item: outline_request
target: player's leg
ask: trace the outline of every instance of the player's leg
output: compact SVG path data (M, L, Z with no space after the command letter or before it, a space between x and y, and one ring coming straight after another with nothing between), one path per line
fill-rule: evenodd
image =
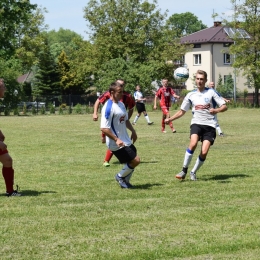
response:
M12 159L7 150L6 150L2 152L0 156L0 161L2 164L3 165L2 170L2 174L5 182L6 190L6 196L21 196L21 194L17 191L19 190L14 190L13 186L14 184L14 171L12 163ZM7 152L5 153L3 155L3 152Z
M163 115L162 113L162 119L161 124L162 128L161 129L162 133L166 133L165 128L165 123L166 115L163 111L163 108L162 111Z
M140 164L140 159L138 155L137 157L136 150L136 149L134 145L130 145L132 146L122 148L119 150L113 152L118 159L119 159L120 163L124 163L122 170L117 174L116 174L115 178L116 180L122 188L131 188L132 186L130 183L130 179L133 173L136 166Z
M193 133L190 137L190 142L188 147L185 152L184 158L182 171L175 176L178 179L185 179L186 175L188 171L188 168L192 159L193 155L194 152L197 146L197 144L199 140L199 135L197 133ZM192 133L192 129L191 128L191 133Z
M171 129L172 133L176 133L176 131L173 125L172 120L169 124L169 125ZM168 112L166 116L166 118L170 118L170 113Z
M108 149L107 148L106 154L104 160L103 166L108 167L111 165L109 163L113 155L112 151L111 151Z
M132 124L135 125L136 125L137 122L141 114L139 112L135 117L135 118Z
M196 173L204 163L206 159L210 146L214 144L214 141L216 137L216 132L215 128L207 126L205 126L203 130L203 133L201 138L202 142L202 145L200 154L198 157L192 170L191 169L190 177L193 181L197 180Z

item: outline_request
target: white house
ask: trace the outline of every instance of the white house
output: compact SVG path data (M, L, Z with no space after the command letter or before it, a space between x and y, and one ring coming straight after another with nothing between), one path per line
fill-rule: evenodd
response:
M221 75L223 84L226 81L228 76L231 75L235 83L235 87L241 91L247 89L250 94L254 89L248 88L247 79L240 74L235 73L234 68L231 66L233 58L229 53L229 46L235 42L231 39L233 34L241 31L241 37L251 38L244 30L236 29L236 32L232 28L221 25L221 22L214 22L214 26L194 33L181 38L181 44L193 44L193 47L191 51L186 53L184 58L184 62L189 70L189 79L185 83L188 90L194 89L194 76L197 70L200 69L206 71L208 75L208 81L214 81L216 85L219 78L219 75Z

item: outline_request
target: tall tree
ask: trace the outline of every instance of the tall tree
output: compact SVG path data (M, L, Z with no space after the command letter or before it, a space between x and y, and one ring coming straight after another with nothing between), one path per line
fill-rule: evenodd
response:
M184 12L186 13L174 14L167 19L166 26L170 27L168 28L175 31L176 31L176 35L177 37L181 37L185 35L193 33L201 30L207 28L207 26L206 25L202 23L202 21L198 19L198 17L193 14L189 12Z
M30 4L30 0L0 0L0 40L1 44L0 49L0 56L9 57L13 55L15 50L19 45L19 29L23 26L27 24L30 18L32 11L36 9L37 5Z
M34 80L33 81L33 85L32 89L34 95L56 95L61 94L61 91L59 75L54 59L51 54L47 39L46 38L44 44L45 48L40 52L39 57L39 61L37 65L37 68Z
M237 28L237 32L232 36L235 42L230 48L230 52L234 55L235 58L233 62L233 66L238 70L242 71L243 75L247 76L250 82L250 85L255 88L254 102L255 106L259 108L259 97L258 99L260 84L260 0L247 0L243 3L237 5L235 0L231 0L235 8L235 21L230 25L234 28L238 27ZM243 19L241 23L237 23L237 18ZM250 34L250 38L248 37Z
M100 65L105 64L110 60L121 58L125 61L140 64L154 63L165 64L167 60L181 59L186 47L181 45L176 39L175 31L165 29L165 20L166 14L161 14L159 9L157 9L157 1L155 0L151 4L147 1L133 0L101 0L103 1L90 0L85 10L85 17L88 21L92 34L90 38L98 51L96 58Z

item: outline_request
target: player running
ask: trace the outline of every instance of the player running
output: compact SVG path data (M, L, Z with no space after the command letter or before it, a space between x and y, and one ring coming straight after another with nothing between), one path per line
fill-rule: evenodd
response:
M123 94L121 100L124 104L126 108L127 110L128 108L128 119L130 120L131 117L133 113L133 110L135 106L135 102L132 96L127 92L123 90ZM111 96L109 91L107 91L99 97L96 101L94 105L93 120L96 121L98 120L98 113L99 105L102 104L104 105L105 104L107 100L109 100ZM109 163L113 155L113 153L108 149L105 156L103 166L108 167L111 165ZM116 82L120 83L123 88L124 88L125 82L123 79L117 79ZM105 135L102 131L101 136L102 143L103 143L107 142L106 141Z
M155 95L154 104L154 109L157 109L157 98L161 99L160 100L160 105L162 112L162 122L161 120L162 130L161 128L162 133L166 133L165 128L165 119L169 118L170 116L169 107L170 109L171 103L171 99L172 97L177 98L181 98L177 95L176 95L172 88L169 86L168 85L168 79L162 79L162 87L158 89L158 90ZM173 126L172 122L170 122L169 125L171 129L172 133L176 133L176 131L174 127Z
M216 137L216 123L215 116L217 113L226 111L227 107L225 101L212 89L204 87L207 80L207 73L202 70L197 70L195 82L196 80L197 89L190 92L186 95L182 103L180 110L171 117L165 120L167 124L183 116L190 107L192 107L192 112L193 116L191 121L190 132L190 142L185 154L184 158L183 167L182 171L176 175L176 178L183 180L186 176L188 169L188 167L192 159L195 150L197 146L198 141L201 141L202 143L200 154L197 159L193 168L190 173L190 179L196 182L196 173L205 161L209 150L211 145L213 145ZM218 108L214 108L213 102L217 102Z

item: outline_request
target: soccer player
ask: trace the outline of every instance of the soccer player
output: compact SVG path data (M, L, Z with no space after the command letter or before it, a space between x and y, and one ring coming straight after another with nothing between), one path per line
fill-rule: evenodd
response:
M201 141L202 145L200 153L190 173L190 179L194 181L197 180L196 173L205 161L209 150L211 145L213 145L216 137L216 125L215 114L226 111L227 107L225 101L212 89L205 87L205 83L207 82L207 73L202 70L198 70L196 74L195 83L196 81L197 88L186 95L182 103L180 110L171 117L165 120L167 124L183 116L190 107L192 107L192 112L193 116L191 121L190 132L190 142L185 154L184 158L183 167L182 171L176 175L176 178L183 180L186 176L188 169L188 167L192 159L195 150L199 141ZM213 102L217 102L218 108L214 108Z
M2 164L2 174L5 182L6 188L6 195L7 197L16 196L21 196L21 193L18 192L18 187L17 185L17 190L14 190L13 186L14 182L14 171L12 161L12 159L8 152L7 147L7 146L4 142L5 138L4 134L0 131L0 161ZM4 81L1 77L0 82L0 98L3 98L5 93L6 89L4 82Z
M177 98L179 98L179 96L175 94L175 93L171 87L169 86L168 85L168 79L162 79L162 87L157 90L154 101L154 109L157 109L157 98L161 99L160 100L160 105L162 112L162 122L161 120L162 130L161 128L162 133L166 133L165 128L165 119L169 118L170 116L169 109L171 105L171 99L172 97ZM176 131L174 127L173 126L172 122L170 122L169 125L171 129L172 133L176 133Z
M215 119L217 123L216 128L217 131L220 137L224 137L224 135L220 127L218 120L217 115L215 115ZM214 89L219 96L221 97L221 95L215 90L215 86L214 82L210 81L212 82L209 82L208 87ZM222 97L226 103L228 103L231 101L227 99Z
M142 113L143 113L148 125L152 125L154 123L152 122L151 122L147 113L145 107L144 101L146 101L146 98L143 97L143 92L142 94L140 85L137 85L136 87L136 91L134 93L134 97L136 104L136 108L138 113L135 118L132 124L135 125L137 122L141 114Z
M124 104L126 108L127 110L128 108L128 117L130 121L130 119L133 113L133 110L135 106L135 102L132 96L127 92L123 91L122 99L121 100ZM110 93L111 92L107 91L97 99L94 106L93 120L96 121L98 120L98 109L100 104L102 104L104 105L106 101L110 99ZM105 156L103 164L103 166L108 167L111 165L109 163L113 155L113 153L108 149ZM120 83L124 90L125 81L122 79L117 79L116 82ZM104 133L102 131L101 135L102 139L102 143L105 143L106 141Z
M116 180L122 188L130 188L134 187L130 184L130 179L133 173L136 166L140 163L140 159L137 155L136 149L134 145L131 140L133 140L133 143L137 140L137 136L135 131L128 118L128 115L124 104L120 101L123 95L123 87L119 82L111 83L109 90L111 97L105 104L102 109L101 118L101 130L106 136L106 143L108 147L112 152L118 159L120 163L124 165L122 169L119 173L114 176ZM127 132L127 128L132 132L131 137L130 138Z

